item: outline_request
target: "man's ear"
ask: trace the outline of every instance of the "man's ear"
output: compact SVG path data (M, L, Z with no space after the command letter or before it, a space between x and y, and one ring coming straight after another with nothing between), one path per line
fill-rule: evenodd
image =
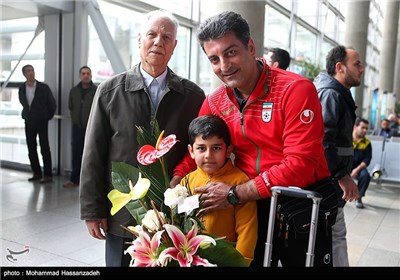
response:
M279 62L275 61L272 65L272 67L279 68Z
M342 69L346 66L341 62L337 62L335 65L335 69L337 74L342 73L343 73L344 69Z
M194 155L193 148L189 143L188 146L188 150L192 159L194 159Z
M248 48L251 54L255 57L256 53L255 44L253 39L251 38L250 37L248 44Z
M226 158L230 158L231 155L233 151L234 146L231 144L227 147Z

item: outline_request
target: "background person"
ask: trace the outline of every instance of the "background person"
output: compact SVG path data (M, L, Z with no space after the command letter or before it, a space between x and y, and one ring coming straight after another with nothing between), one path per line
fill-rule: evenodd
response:
M399 137L400 135L400 119L397 115L396 113L391 113L388 115L388 119L390 123L389 126L390 127L392 136Z
M70 90L68 107L69 107L72 124L72 172L70 176L70 180L64 183L63 186L67 188L71 188L79 186L82 157L84 145L85 133L91 107L95 93L98 87L92 83L92 74L91 69L87 66L82 66L79 71L80 82Z
M356 208L364 208L362 197L364 197L370 183L371 177L367 168L371 162L372 154L372 146L370 140L366 136L368 128L369 122L365 119L357 118L353 130L353 137L354 159L351 173L351 177L357 179L357 184L359 192L359 197L356 201Z
M52 162L48 136L48 123L54 116L56 109L56 102L51 90L47 84L37 81L35 77L34 67L28 64L22 67L22 72L27 81L19 87L19 100L23 108L22 113L22 117L25 121L25 132L28 150L28 156L30 161L30 165L33 173L33 177L29 178L28 181L38 181L41 183L48 183L52 181ZM41 168L37 152L37 136L39 136L39 141L43 164L43 173Z
M204 209L206 213L257 200L258 210L258 236L254 260L251 265L257 267L263 266L271 187L276 186L297 186L304 188L329 177L329 172L324 155L322 141L324 133L321 108L315 88L312 82L294 73L269 67L264 59L255 57L256 50L247 21L238 13L227 11L207 19L199 25L198 39L203 50L207 56L214 72L223 83L207 96L198 115L214 114L223 118L229 127L234 148L235 165L246 173L251 180L235 186L221 182L213 182L204 187L196 188L198 192L205 194ZM284 266L304 266L309 239L293 239L290 246L285 246L282 238L274 238L274 249L272 253L272 266L277 265L279 259ZM330 266L331 244L330 227L326 233L317 232L314 265L319 266ZM188 173L186 160L175 169L172 185L178 180Z
M384 137L386 139L390 138L393 136L393 132L391 128L390 127L390 121L387 119L383 119L380 124L380 128L373 131L373 135L376 135Z
M233 147L231 143L229 128L222 118L214 115L205 115L196 118L189 124L189 142L188 149L191 156L196 161L197 169L184 177L181 182L182 186L187 182L193 194L196 187L201 187L211 182L223 182L235 186L249 180L246 174L241 170L233 165L230 157ZM253 261L257 237L257 205L255 201L251 201L246 203L223 209L206 214L201 217L207 233L220 237L225 236L227 241L235 242L235 247L243 256L249 264Z
M342 46L336 46L329 51L326 57L326 73L322 72L316 77L314 81L322 107L325 131L323 142L325 150L325 155L332 178L335 180L339 203L339 208L335 223L332 228L333 246L333 266L348 266L347 242L346 237L346 227L343 209L346 201L353 201L359 197L357 186L354 181L350 176L354 154L352 142L352 134L356 116L355 114L356 106L350 91L351 87L360 85L364 67L360 60L358 53L353 49Z
M290 63L291 60L290 55L286 50L279 48L269 48L265 59L267 64L271 67L279 68L285 70L289 67Z
M130 254L124 255L124 251L132 240L133 236L120 226L135 226L135 221L126 208L121 209L116 215L110 216L111 203L106 196L113 189L111 174L112 162L124 162L137 167L136 155L139 148L137 144L137 126L141 126L148 131L154 131L155 120L166 135L175 134L179 142L174 146L174 150L165 156L170 174L187 151L189 124L197 115L205 96L204 91L194 83L175 74L167 65L173 53L177 43L177 36L178 22L172 14L166 11L156 10L145 15L142 28L138 37L140 52L140 62L131 69L115 76L101 83L95 95L87 126L80 181L80 193L81 219L85 220L90 235L95 238L106 241L106 266L128 266L131 259Z

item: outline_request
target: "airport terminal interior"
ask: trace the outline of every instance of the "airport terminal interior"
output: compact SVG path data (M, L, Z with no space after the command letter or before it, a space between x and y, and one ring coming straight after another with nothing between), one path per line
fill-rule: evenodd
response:
M372 181L364 199L365 209L357 209L353 202L345 205L345 217L347 225L350 266L400 266L400 136L387 139L370 135L390 113L400 114L400 1L384 0L351 1L341 0L258 0L254 1L198 0L145 0L141 1L115 0L1 0L0 5L1 12L0 25L0 80L1 84L0 117L1 176L0 180L1 216L1 266L104 266L104 243L90 237L79 213L79 188L63 188L63 183L68 180L72 167L72 128L68 105L68 93L79 81L79 68L87 64L92 70L92 80L97 85L117 74L127 70L139 62L138 35L143 13L158 9L170 10L179 21L178 43L169 65L174 72L197 83L207 94L220 83L213 73L207 58L197 41L196 34L198 24L208 17L225 10L232 10L241 14L249 22L257 56L265 57L270 47L279 47L288 51L291 58L288 70L311 79L325 69L325 57L330 49L339 44L356 48L365 67L365 72L360 86L350 89L357 106L356 115L369 120L369 134L373 148L373 157L368 169L371 173L379 169L380 177ZM57 104L56 114L49 122L49 136L52 164L53 181L45 184L27 181L32 176L24 130L24 121L21 117L22 107L18 99L18 88L25 80L21 70L26 63L34 66L37 80L49 85ZM40 149L38 145L38 152L41 164Z
M79 188L67 189L61 186L67 178L60 176L53 177L53 183L47 184L33 183L26 181L32 173L2 168L1 173L2 182L1 201L1 266L6 267L24 266L33 267L76 267L105 266L104 252L105 248L105 242L92 238L89 234L84 222L80 220L79 209ZM366 208L362 209L356 208L354 203L348 203L344 208L347 232L349 263L350 267L400 267L400 183L379 182L373 181L370 186L363 201ZM21 254L10 254L14 252Z

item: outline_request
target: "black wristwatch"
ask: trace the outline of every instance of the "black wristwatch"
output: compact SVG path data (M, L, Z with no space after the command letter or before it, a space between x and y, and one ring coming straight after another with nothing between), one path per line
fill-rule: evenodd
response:
M236 193L236 186L232 186L229 190L227 195L227 199L230 204L235 205L239 204L239 199Z

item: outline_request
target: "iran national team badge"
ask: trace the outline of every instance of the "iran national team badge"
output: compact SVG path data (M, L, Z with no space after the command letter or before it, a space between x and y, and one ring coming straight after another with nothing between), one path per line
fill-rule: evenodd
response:
M305 124L311 123L312 119L313 121L314 116L314 112L311 110L307 109L305 110L301 113L300 118L301 122Z
M272 113L273 103L269 102L265 102L263 103L262 114L262 120L265 122L270 122L272 115Z

